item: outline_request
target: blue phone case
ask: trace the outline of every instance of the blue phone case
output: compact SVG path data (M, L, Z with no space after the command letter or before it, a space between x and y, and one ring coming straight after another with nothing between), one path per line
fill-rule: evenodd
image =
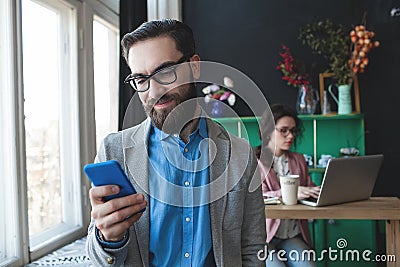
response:
M110 160L104 162L88 164L84 166L84 170L86 174L90 180L95 186L110 185L118 185L120 188L120 193L110 196L104 197L104 200L107 201L111 199L125 196L133 194L136 194L136 191L123 170L117 160Z

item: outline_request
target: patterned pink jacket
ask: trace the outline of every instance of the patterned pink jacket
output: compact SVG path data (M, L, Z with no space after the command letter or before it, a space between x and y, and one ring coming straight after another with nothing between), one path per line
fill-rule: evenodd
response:
M308 167L302 154L297 153L288 151L287 154L289 169L290 174L300 174L300 182L299 180L301 186L314 186L316 185L312 182L308 173ZM264 197L281 197L281 193L280 184L276 173L272 167L269 171L259 160L259 164L262 180L262 188ZM280 224L280 219L266 219L267 243L269 243L272 239L276 233ZM309 230L308 229L308 224L307 220L299 220L299 224L301 233L303 238L310 247L312 247Z

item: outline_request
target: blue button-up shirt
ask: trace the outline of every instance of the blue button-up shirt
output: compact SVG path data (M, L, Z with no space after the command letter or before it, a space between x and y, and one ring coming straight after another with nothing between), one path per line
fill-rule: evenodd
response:
M189 141L186 145L178 135L168 135L152 125L148 143L148 152L150 163L149 168L150 206L150 266L215 266L212 247L209 205L207 204L208 193L206 189L197 194L192 189L209 183L207 127L205 118L200 118L198 127L189 137Z

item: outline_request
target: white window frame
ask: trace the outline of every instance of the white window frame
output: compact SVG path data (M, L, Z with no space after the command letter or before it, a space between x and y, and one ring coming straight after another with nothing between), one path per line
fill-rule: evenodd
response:
M119 14L115 12L119 7L119 5L106 6L104 3L109 2L109 0L83 0L82 10L82 14L79 18L78 24L79 38L78 46L79 46L79 87L85 90L80 90L79 95L81 106L85 107L84 112L80 114L81 126L86 131L81 131L81 138L86 141L81 143L81 150L86 151L86 155L81 153L81 159L83 163L92 163L96 154L96 137L94 91L93 43L93 20L94 16L97 16L119 30ZM91 185L86 178L84 186L87 189L83 192L86 193L88 189ZM90 218L90 209L87 213L85 218ZM82 170L82 175L85 176L85 175Z
M34 2L58 13L60 18L59 25L60 29L59 34L59 49L58 47L60 62L59 70L60 76L60 85L62 89L60 93L60 156L60 163L62 206L62 223L59 224L44 232L29 237L30 259L36 259L48 253L58 247L72 241L82 235L83 229L83 219L81 206L82 200L81 185L80 168L79 129L78 124L79 120L78 111L79 104L78 99L77 68L77 50L76 46L71 44L76 43L77 37L76 23L78 14L76 5L72 5L67 2L44 0L34 0Z
M87 68L93 70L90 74L92 78L91 80L93 83L91 85L93 89L93 100L95 95L94 91L94 73L93 40L93 22L95 19L99 21L103 24L112 29L119 32L119 16L113 10L108 8L99 2L92 0L88 0L88 4L84 4L84 6L86 17L86 31L91 34L86 34L86 42L88 45L88 51L92 51L87 53ZM90 119L95 121L95 107L92 113L93 116ZM96 141L96 125L94 125L94 132L95 136L94 141ZM119 60L117 60L117 64L116 67L119 74ZM99 144L95 143L94 146L98 149ZM117 59L119 59L120 54L117 54ZM121 45L118 41L118 47ZM116 83L118 83L118 79L117 77ZM114 115L118 116L118 112ZM104 2L106 0L99 0ZM118 102L118 96L116 96L117 100ZM120 36L118 33L118 37ZM95 106L95 103L93 105Z
M182 0L147 0L147 16L149 21L152 20L162 19L167 18L175 19L181 21L182 21Z
M21 0L1 0L0 23L5 30L1 37L0 44L2 62L0 68L0 83L2 87L0 103L1 107L0 122L4 128L0 135L0 144L2 149L0 153L0 175L6 175L7 179L0 179L5 181L6 194L0 196L0 216L7 215L7 224L4 228L0 220L0 237L6 234L14 242L7 242L6 247L8 259L0 261L0 266L22 266L49 253L54 250L87 234L87 227L90 221L90 206L87 194L90 184L83 171L83 166L88 163L93 162L96 151L95 137L93 72L92 22L94 14L119 29L117 8L114 1L112 7L105 6L106 0L63 0L69 7L68 12L74 13L73 23L68 23L68 30L73 34L61 36L65 39L66 49L72 51L68 63L64 65L63 73L76 77L69 79L61 78L63 83L74 90L63 90L64 95L59 96L64 100L61 111L66 111L70 114L68 119L60 121L70 131L61 136L61 154L70 156L66 161L78 163L72 168L61 161L61 174L72 177L64 187L63 195L70 200L69 205L75 206L75 210L72 214L64 213L65 223L48 231L29 246L26 169L23 87L21 12ZM77 146L71 146L70 142L64 142L71 136L78 136ZM53 0L39 0L51 6L56 5L57 1Z
M108 83L112 88L108 87L109 97L106 99L108 106L102 107L104 106L97 107L97 93L103 93L96 86L96 81L94 82L95 98L95 106L96 128L96 148L99 148L100 140L106 136L103 135L112 132L118 132L119 94L119 65L120 51L119 53L120 41L119 30L112 24L96 14L96 11L93 16L92 25L96 22L104 27L106 27L109 32L112 31L115 35L115 39L108 39L109 51L108 49L109 54L101 57L108 57L108 66L109 70L108 77ZM106 107L110 108L104 112L108 112L109 117L107 131L99 133L99 117L98 112L101 114L100 110L104 109ZM107 118L100 117L100 120L106 120ZM95 40L91 43L94 44ZM94 71L97 69L94 67Z
M1 74L0 80L1 90L1 108L0 121L3 128L0 142L2 142L1 146L0 157L2 164L0 170L2 177L0 178L4 183L5 193L1 202L3 215L8 219L5 225L0 225L4 229L4 233L6 240L6 258L0 262L2 266L20 266L25 263L29 256L28 249L28 228L20 226L27 226L27 197L21 192L26 192L26 179L18 179L18 177L25 177L26 173L25 162L21 159L21 155L24 155L24 144L25 140L20 130L23 117L21 90L22 87L20 58L21 59L20 47L21 42L20 33L20 12L20 1L6 0L1 2L0 20L4 35L1 38L0 53L2 60L0 68Z

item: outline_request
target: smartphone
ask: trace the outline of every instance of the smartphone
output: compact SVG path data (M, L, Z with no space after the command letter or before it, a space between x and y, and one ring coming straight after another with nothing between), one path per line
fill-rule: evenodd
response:
M115 198L122 197L133 194L136 194L136 191L126 175L118 161L114 160L108 160L108 161L97 163L88 164L84 166L84 170L86 174L94 186L113 185L118 185L120 189L120 193L110 196L103 197L106 202L107 201Z

